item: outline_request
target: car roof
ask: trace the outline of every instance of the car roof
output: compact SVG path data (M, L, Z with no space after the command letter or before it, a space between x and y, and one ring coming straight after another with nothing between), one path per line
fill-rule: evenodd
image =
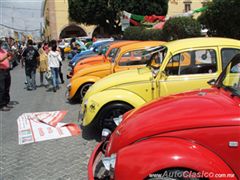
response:
M142 41L138 42L127 45L121 47L121 51L131 50L140 48L144 48L144 47L148 48L154 46L159 46L165 43L164 41Z
M240 41L235 39L225 38L215 37L217 38L207 37L201 37L197 38L190 38L178 40L172 41L165 44L169 49L182 49L181 47L185 48L183 49L197 47L214 46L228 46L233 45L240 46Z
M136 43L140 41L135 41L131 40L133 41L122 41L112 42L114 43L110 44L110 48L114 48L123 46L127 45L131 43Z

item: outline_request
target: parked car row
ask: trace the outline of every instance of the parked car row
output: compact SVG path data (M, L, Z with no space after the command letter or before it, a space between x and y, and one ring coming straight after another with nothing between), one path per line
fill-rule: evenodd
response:
M240 179L239 158L240 146L240 41L226 38L192 38L168 42L136 42L132 41L114 42L108 45L105 55L95 56L81 60L75 67L76 68L68 86L67 97L70 101L76 98L82 102L79 119L85 129L94 129L102 138L102 142L97 145L90 158L88 166L89 179L195 179Z
M147 41L143 42L125 41L123 42L118 42L110 45L109 50L105 53L109 56L104 55L99 57L98 56L90 57L80 61L78 65L74 67L79 69L78 70L71 79L68 87L67 98L70 100L75 100L77 99L81 101L90 86L99 80L109 75L117 72L131 69L135 69L142 66L142 67L146 65L147 61L142 59L142 54L149 48L156 47L161 45L165 42L157 41Z
M226 65L235 54L239 53L240 48L240 44L238 40L218 38L192 38L166 43L159 47L148 50L151 57L150 63L146 66L141 68L137 68L119 73L113 74L104 78L97 82L88 90L83 99L81 107L82 125L91 128L96 127L100 133L105 128L113 131L116 126L113 120L131 109L138 107L157 98L166 96L187 91L210 87L207 83L207 81L218 77Z

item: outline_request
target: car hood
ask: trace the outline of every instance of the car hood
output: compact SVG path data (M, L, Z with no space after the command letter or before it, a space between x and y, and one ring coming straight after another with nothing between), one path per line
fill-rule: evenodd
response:
M93 52L85 55L82 55L82 56L78 58L79 59L75 61L72 65L72 66L76 66L80 60L81 61L82 61L86 59L87 58L93 57L98 55L98 53Z
M97 55L95 56L91 56L81 60L77 65L84 64L94 61L100 61L104 59L104 56L102 55Z
M240 109L239 105L240 101L240 97L233 97L227 92L221 89L214 88L198 91L194 91L166 97L154 101L134 110L124 117L123 121L115 130L111 136L110 142L111 146L110 150L110 154L115 152L124 147L135 142L148 137L175 131L185 130L199 128L221 126L239 125L240 121Z
M95 75L102 71L110 70L111 68L111 64L109 63L102 63L104 64L100 64L89 66L91 67L86 67L80 70L75 74L74 75L71 79L71 81L76 79L77 78L84 76L97 76Z
M107 89L114 88L121 88L121 85L128 83L133 83L138 81L142 81L149 80L150 77L152 77L150 69L147 67L144 67L140 68L114 73L98 81L93 85L90 88L87 92L84 98L85 99L96 93L100 92Z

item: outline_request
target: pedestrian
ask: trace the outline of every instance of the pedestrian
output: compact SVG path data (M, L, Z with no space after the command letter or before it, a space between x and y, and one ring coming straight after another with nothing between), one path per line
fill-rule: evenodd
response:
M51 43L51 49L48 54L48 69L51 70L52 76L53 86L53 90L55 93L58 88L59 90L59 79L58 81L59 71L60 63L62 60L60 53L57 50L57 42L56 40L52 40Z
M1 39L0 41L0 110L3 111L9 111L11 107L13 106L9 105L10 99L10 90L11 80L10 69L10 65L9 61L12 59L12 55L3 49L2 50L2 45L3 41Z
M59 61L59 76L62 84L64 84L64 80L62 70L62 63L63 62Z
M38 52L40 56L38 70L40 74L40 86L44 86L49 84L44 84L44 80L45 74L48 70L48 58L47 54L44 50L42 44L43 43L39 44L39 48Z
M43 48L46 53L47 54L48 54L50 50L49 47L48 43L46 41L43 46Z
M62 61L66 60L65 59L65 52L64 51L65 47L65 43L64 39L62 39L59 44L59 47L61 54Z
M23 67L25 63L25 71L27 82L27 90L35 90L36 88L36 78L35 80L37 66L39 62L39 54L37 50L33 47L33 42L30 38L27 43L27 47L24 51L22 55L22 67Z

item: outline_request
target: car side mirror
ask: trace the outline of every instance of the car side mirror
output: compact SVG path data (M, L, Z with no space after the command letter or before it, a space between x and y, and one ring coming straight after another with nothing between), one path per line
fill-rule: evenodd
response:
M213 85L215 85L216 81L215 79L212 79L207 82L207 83L212 86Z

